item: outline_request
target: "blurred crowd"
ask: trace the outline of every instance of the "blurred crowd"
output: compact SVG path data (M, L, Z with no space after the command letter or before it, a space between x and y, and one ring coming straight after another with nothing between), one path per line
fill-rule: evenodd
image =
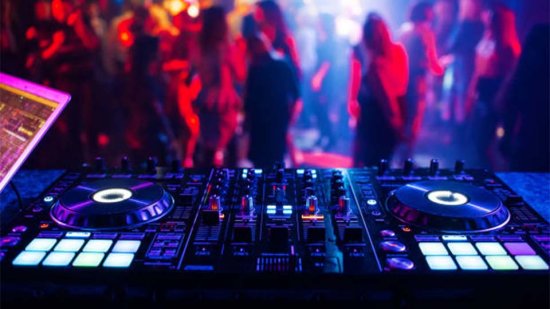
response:
M349 11L347 18L315 9L311 1L276 2L269 0L241 2L237 5L206 6L196 1L27 0L28 7L22 9L20 0L2 0L1 70L71 93L72 101L35 152L29 164L34 167L71 167L100 155L115 158L125 155L140 162L151 156L167 161L177 159L184 167L236 166L266 167L284 161L293 166L303 165L302 149L296 145L295 131L316 128L315 148L327 152L341 151L341 139L349 138L353 142L349 146L354 166L370 166L382 159L413 157L417 151L420 136L428 117L450 134L449 148L469 150L468 159L480 166L494 168L501 160L512 170L550 171L549 84L549 25L541 24L533 27L522 44L518 36L514 11L499 1L483 0L444 0L411 2L407 21L393 34L384 17L372 11L360 16Z

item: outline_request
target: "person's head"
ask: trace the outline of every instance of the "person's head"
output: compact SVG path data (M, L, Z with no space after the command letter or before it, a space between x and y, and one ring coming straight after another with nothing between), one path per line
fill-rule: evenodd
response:
M482 0L459 0L459 20L464 21L479 21L480 19L482 8Z
M252 14L248 14L244 16L242 21L241 30L243 37L248 39L249 38L258 34L258 26Z
M72 12L73 12L74 8L74 6L72 2L68 0L52 0L51 5L51 12L53 17L57 22L64 23Z
M270 54L271 50L271 44L266 36L261 33L257 33L247 38L246 43L247 41L247 48L250 58L254 61L258 59L266 56Z
M515 23L515 15L513 11L507 7L501 4L492 4L487 7L483 14L483 18L488 34L494 39L497 44L511 47L519 55L520 44L517 33Z
M49 20L51 17L51 2L46 0L39 0L35 2L34 7L34 11L36 20L39 21Z
M254 12L254 17L261 31L267 34L265 35L271 36L269 32L273 32L273 37L270 37L270 40L275 41L287 35L288 31L282 12L279 6L275 1L269 0L264 0L257 3L256 8Z
M372 52L377 55L383 55L387 54L391 44L391 39L388 27L382 18L378 14L374 13L370 13L367 17L363 29L363 41L368 50Z
M226 19L226 15L225 10L221 7L214 6L201 11L202 24L201 31L199 37L199 41L200 45L203 50L210 49L214 48L223 43L224 43L227 38L228 32L228 27Z
M421 1L417 3L411 8L411 9L409 18L411 22L415 23L419 23L430 22L433 20L433 6L430 2L426 1Z

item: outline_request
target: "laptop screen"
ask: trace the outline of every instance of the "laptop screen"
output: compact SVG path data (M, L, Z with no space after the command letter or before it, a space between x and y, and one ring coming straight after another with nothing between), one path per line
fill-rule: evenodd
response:
M4 188L11 178L26 159L59 115L70 99L70 95L53 89L0 73L0 192Z

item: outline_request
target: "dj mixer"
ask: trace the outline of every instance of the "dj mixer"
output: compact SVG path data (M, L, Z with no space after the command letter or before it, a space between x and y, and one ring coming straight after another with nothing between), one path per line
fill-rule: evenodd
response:
M463 161L457 161L455 169L440 169L436 159L426 168L416 168L409 159L401 169L390 169L384 159L378 167L357 169L286 169L279 166L271 169L181 169L177 163L170 167L159 167L151 158L144 169L133 170L125 158L117 168L107 169L101 159L97 159L94 166L77 172L66 172L39 198L2 229L0 244L3 302L18 302L33 299L63 298L114 301L169 302L183 300L235 300L362 301L383 304L419 304L430 300L459 304L469 301L547 306L549 285L550 225L522 199L493 174L484 170L465 169Z

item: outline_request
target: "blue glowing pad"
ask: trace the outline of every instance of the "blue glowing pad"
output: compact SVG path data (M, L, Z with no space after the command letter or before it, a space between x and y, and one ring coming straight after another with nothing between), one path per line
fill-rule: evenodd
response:
M12 264L16 266L35 266L39 264L46 254L45 252L29 251L23 251L13 260Z
M80 253L74 261L72 265L76 267L95 267L99 266L104 256L104 253L86 252L82 252L84 253Z
M51 252L46 258L43 262L42 265L47 266L66 266L70 264L75 255L75 253L71 252Z
M507 255L506 251L504 249L499 243L495 242L480 242L476 243L476 245L477 249L484 255Z
M103 264L104 267L129 267L134 257L134 254L128 253L110 253L107 257Z
M548 270L549 268L548 264L539 256L537 255L519 255L515 257L515 258L522 268L526 270Z
M111 246L113 242L112 240L94 239L90 240L89 240L85 247L83 249L84 252L102 252L104 253L108 251Z
M492 269L497 270L516 270L520 268L518 266L510 256L487 256L486 259Z
M435 270L455 270L458 268L457 267L453 260L450 256L428 256L427 255L426 260L430 269Z
M57 245L54 250L55 251L72 252L76 252L82 247L84 243L84 239L62 239Z
M30 242L25 249L27 251L47 251L51 250L57 241L56 239L48 238L36 238Z
M477 255L477 252L471 243L465 242L454 242L446 244L453 255Z
M448 252L442 243L438 242L422 242L418 244L423 254L427 256L430 255L448 255Z
M112 252L123 253L134 253L138 251L141 242L138 240L118 240L112 250Z
M457 255L456 260L462 270L486 270L489 268L488 267L481 257L476 255L475 256L471 255L473 256L458 256Z

